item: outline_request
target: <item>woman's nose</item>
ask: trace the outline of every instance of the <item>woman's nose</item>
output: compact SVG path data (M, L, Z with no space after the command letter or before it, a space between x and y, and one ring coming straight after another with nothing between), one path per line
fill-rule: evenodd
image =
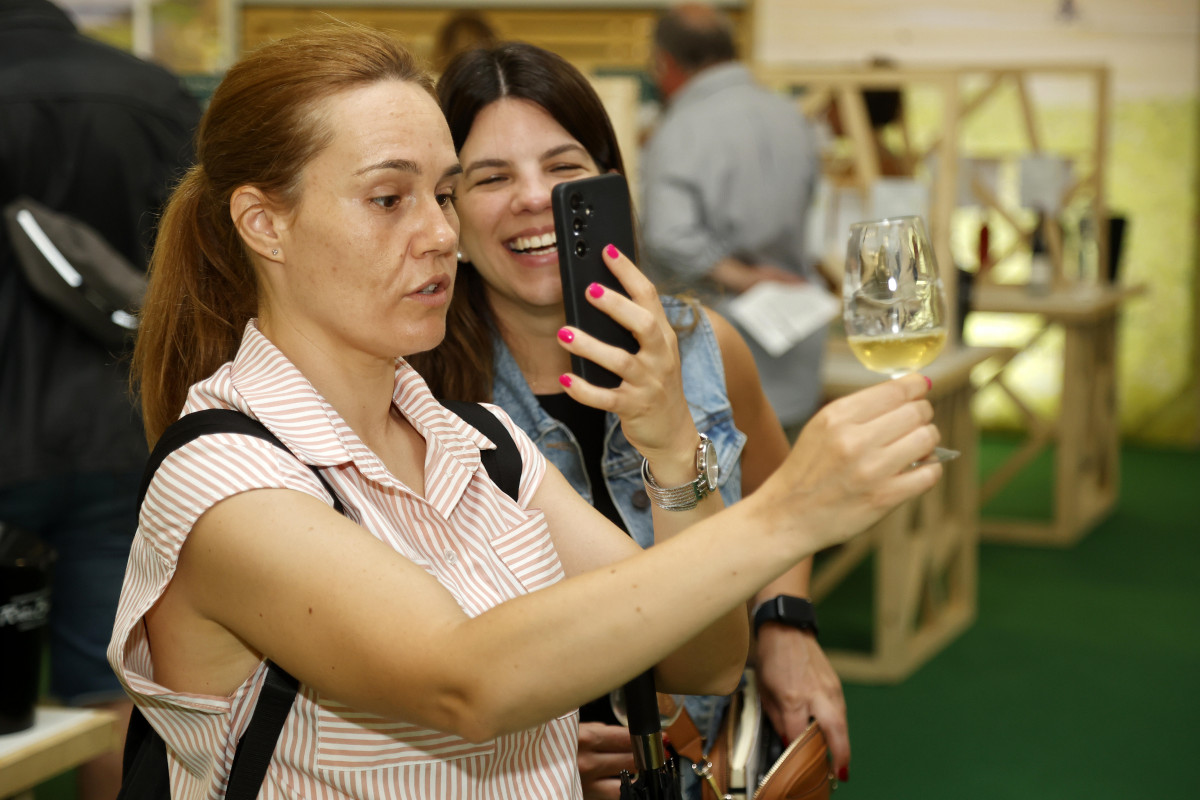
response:
M513 200L513 209L514 213L525 212L540 212L549 208L551 204L551 182L539 177L527 177L518 182Z
M458 240L458 232L457 216L452 208L448 213L439 203L431 202L425 219L419 227L414 243L416 252L421 255L441 255L455 252Z

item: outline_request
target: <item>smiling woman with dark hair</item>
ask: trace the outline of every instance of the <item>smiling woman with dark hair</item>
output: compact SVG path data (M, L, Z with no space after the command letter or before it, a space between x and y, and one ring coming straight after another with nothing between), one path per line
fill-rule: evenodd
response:
M710 443L720 468L719 488L711 501L731 505L758 489L788 456L788 443L761 385L749 348L729 323L710 310L675 297L661 297L625 254L606 259L632 299L610 292L588 298L632 332L641 347L635 356L606 349L581 330L567 326L551 208L551 189L560 182L624 170L620 150L604 107L585 77L559 56L527 43L513 42L465 53L448 65L437 91L465 172L455 201L461 225L457 290L450 307L447 338L440 347L411 359L438 397L494 402L508 413L582 497L645 548L672 537L690 513L661 508L643 481L643 463L659 485L672 486L696 480L697 449ZM817 641L808 595L809 559L749 594L751 609L785 595L787 607L808 609L808 616L762 622L751 654L771 721L783 739L799 738L813 717L819 721L841 770L850 760L846 716L840 682ZM629 740L603 697L583 707L580 761L586 792L595 797L616 796L618 769L630 767ZM623 382L615 389L596 388L571 372L571 353L608 360ZM728 701L725 697L697 696L686 698L687 709L711 745Z

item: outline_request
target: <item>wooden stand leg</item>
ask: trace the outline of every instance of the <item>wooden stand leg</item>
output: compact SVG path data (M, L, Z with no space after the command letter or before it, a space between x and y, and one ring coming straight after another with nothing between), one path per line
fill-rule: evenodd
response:
M856 547L813 577L814 597L818 586L824 591L829 585L826 574L831 567L843 576L848 570L847 560L861 561L870 548L875 550L873 651L867 654L835 650L828 653L834 667L845 680L865 682L896 682L904 679L956 637L974 620L977 606L978 489L976 476L977 434L969 411L969 383L935 399L935 419L948 446L961 450L962 457L944 465L944 479L928 493L896 509L850 545Z

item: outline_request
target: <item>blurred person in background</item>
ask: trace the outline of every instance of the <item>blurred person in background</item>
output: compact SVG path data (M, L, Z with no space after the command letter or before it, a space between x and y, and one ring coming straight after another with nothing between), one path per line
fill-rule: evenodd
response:
M439 30L436 37L433 58L434 69L439 73L444 70L451 60L461 53L477 48L487 48L497 44L498 38L493 28L481 13L471 10L461 10L450 15Z
M732 24L719 10L703 4L684 4L661 15L654 30L652 75L667 107L643 154L641 215L645 268L663 291L693 290L703 302L728 316L728 301L762 282L801 283L817 277L806 251L806 220L820 170L814 132L793 102L758 85L747 67L737 60ZM820 369L826 333L824 325L775 358L740 326L752 351L768 398L792 441L821 401Z
M65 705L109 708L121 714L121 732L131 707L106 659L122 578L137 523L136 495L147 452L140 418L128 395L127 370L121 353L111 352L29 288L5 229L0 228L0 519L41 536L57 551L50 621L50 694ZM0 6L0 206L23 195L90 225L130 262L145 268L158 211L191 156L191 136L200 114L198 104L169 72L80 34L66 12L46 0L6 0ZM117 751L80 766L76 774L80 797L89 800L116 797L122 762Z

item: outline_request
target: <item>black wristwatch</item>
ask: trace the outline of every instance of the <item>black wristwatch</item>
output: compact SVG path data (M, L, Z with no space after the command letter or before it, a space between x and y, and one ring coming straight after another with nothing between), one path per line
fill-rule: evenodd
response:
M753 612L753 626L756 636L763 622L775 622L801 630L811 631L815 637L819 634L814 605L808 599L787 595L779 595L758 605Z

